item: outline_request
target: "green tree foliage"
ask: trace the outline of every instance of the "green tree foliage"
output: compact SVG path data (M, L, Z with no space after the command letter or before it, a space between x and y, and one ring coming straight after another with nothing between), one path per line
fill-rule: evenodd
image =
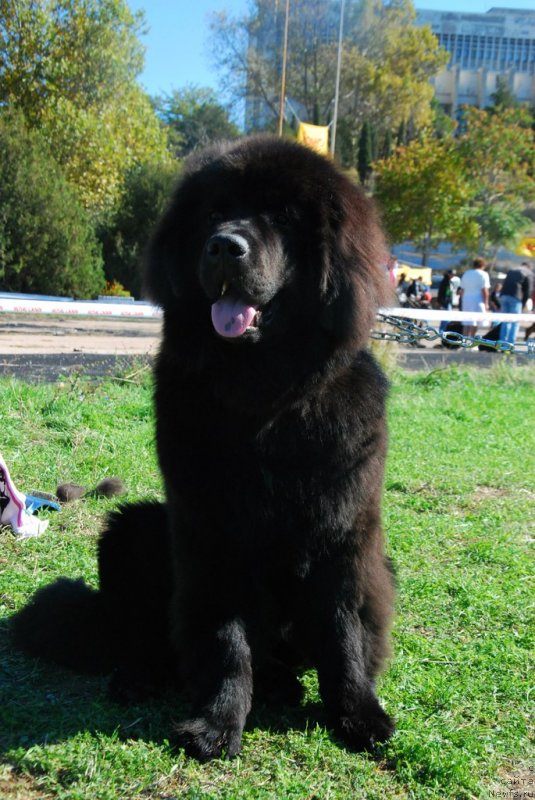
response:
M166 138L148 99L135 81L143 66L143 49L138 39L143 23L141 15L130 12L125 0L0 0L0 105L21 109L30 127L39 127L68 178L76 186L85 207L96 213L112 206L120 192L123 174L135 164L158 157L165 158Z
M512 243L530 223L524 211L535 198L535 144L530 113L524 108L495 108L488 111L467 107L463 109L463 132L456 137L449 135L447 128L435 129L435 138L429 136L397 148L391 158L376 163L376 194L383 208L389 234L394 242L411 239L421 247L425 264L430 248L445 240L466 248L470 251L492 255L498 245Z
M478 231L468 207L474 191L472 186L466 179L463 161L453 140L424 139L414 140L406 147L398 147L391 158L375 163L375 195L382 209L388 234L393 244L411 239L422 251L422 265L427 264L430 251L442 241L461 243L473 239Z
M512 242L529 224L529 220L524 214L524 207L535 200L535 133L531 126L532 118L525 108L496 107L488 111L467 107L464 112L465 133L457 139L458 150L462 158L467 179L473 188L471 212L478 226L477 249L483 252L490 250L501 244Z
M157 113L166 125L171 149L176 157L181 158L193 151L204 147L214 141L222 139L232 139L239 136L239 129L229 118L228 112L221 106L214 91L208 88L189 86L158 98L154 102Z
M379 0L359 0L348 7L345 25L337 145L339 154L346 165L356 165L360 132L365 120L372 124L380 140L385 139L386 131L397 132L401 124L412 119L415 126L421 127L429 123L432 92L429 80L448 60L429 28L414 27L415 13L411 0L399 0L386 4ZM284 3L275 4L269 0L253 0L249 17L237 21L223 13L215 16L212 23L214 60L231 99L264 109L265 124L278 115L284 15ZM301 120L319 124L328 124L332 119L336 69L339 3L332 0L295 0L291 3L286 94Z
M0 285L4 291L15 291L64 295L86 298L95 296L104 285L104 276L100 251L92 227L75 191L66 180L60 168L51 156L41 134L27 129L21 114L4 110L0 114Z
M434 136L440 139L444 138L448 138L452 136L456 133L457 124L442 108L436 99L434 97L431 104L432 114L432 119L431 128Z
M492 101L492 108L497 111L502 111L508 108L516 108L519 106L519 102L516 96L510 88L507 80L504 76L498 75L496 81L496 91L490 96Z
M419 130L429 125L432 117L431 104L434 92L428 80L447 63L448 55L440 49L438 41L428 27L415 26L415 11L411 0L400 0L388 4L378 0L362 0L350 5L347 23L348 41L343 53L341 90L343 115L351 121L352 131L357 132L365 120L371 124L379 137L384 138L386 131L397 132L403 125L407 135L411 128Z
M164 209L174 182L178 174L178 164L158 161L133 166L126 176L121 200L114 212L99 228L99 237L103 245L106 278L108 282L121 284L137 297L142 295L142 265L144 252L154 225Z

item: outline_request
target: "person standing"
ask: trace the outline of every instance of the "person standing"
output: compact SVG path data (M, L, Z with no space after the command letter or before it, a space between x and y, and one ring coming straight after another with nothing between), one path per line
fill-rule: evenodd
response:
M461 302L463 311L476 312L484 312L488 309L489 301L490 279L488 274L485 269L485 261L481 258L475 258L473 262L472 268L466 271L461 278L460 291ZM472 337L476 335L478 322L463 322L463 332L465 336Z
M406 273L402 272L399 277L397 285L396 290L398 301L401 306L405 306L407 303L407 293L410 283L407 278Z
M453 290L452 281L453 271L448 269L439 285L437 299L441 310L451 311L453 306ZM448 324L448 320L442 320L440 324L440 332L445 331Z
M408 288L406 293L408 298L412 299L414 301L419 301L422 295L427 288L423 282L421 276L413 278Z
M395 292L397 285L397 279L398 261L394 255L390 255L387 264L387 273L389 284Z
M451 272L451 277L450 281L452 288L452 302L453 308L459 307L459 295L461 279L454 268Z
M501 308L500 297L502 289L502 283L498 281L490 294L490 298L489 305L491 311L496 312L500 311Z
M501 311L504 313L515 314L520 314L523 307L527 304L533 290L533 274L527 264L523 263L520 267L509 270L503 283L500 298ZM515 344L519 326L518 322L506 321L508 322L502 322L501 339L513 345Z

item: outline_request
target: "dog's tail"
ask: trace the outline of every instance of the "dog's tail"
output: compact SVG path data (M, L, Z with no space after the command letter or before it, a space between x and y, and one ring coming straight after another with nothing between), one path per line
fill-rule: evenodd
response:
M61 578L37 591L26 606L11 619L11 634L15 646L29 655L42 658L78 672L98 675L110 672L114 664L113 637L108 617L105 612L101 594L87 585L82 579L76 580Z

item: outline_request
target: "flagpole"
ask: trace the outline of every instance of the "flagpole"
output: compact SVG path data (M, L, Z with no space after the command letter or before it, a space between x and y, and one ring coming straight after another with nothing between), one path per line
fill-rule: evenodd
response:
M332 156L334 156L335 148L337 121L338 115L339 93L340 78L343 34L344 12L345 0L341 0L340 5L340 20L338 46L337 64L334 105L332 125L330 151Z
M281 82L280 101L279 114L278 135L282 137L284 114L284 110L286 87L286 77L287 55L288 38L289 18L289 12L290 0L286 0L285 20L284 31L283 53L282 70Z

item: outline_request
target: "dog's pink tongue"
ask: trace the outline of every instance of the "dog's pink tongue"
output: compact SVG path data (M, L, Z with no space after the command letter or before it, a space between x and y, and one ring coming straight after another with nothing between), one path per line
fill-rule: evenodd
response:
M222 336L229 338L241 336L251 324L256 313L256 307L247 304L242 300L232 295L225 295L212 305L211 312L212 323L217 333Z

